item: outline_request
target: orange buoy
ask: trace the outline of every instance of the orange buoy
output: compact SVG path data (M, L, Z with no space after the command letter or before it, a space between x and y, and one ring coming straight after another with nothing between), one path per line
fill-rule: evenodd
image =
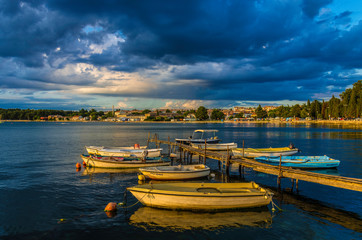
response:
M134 147L134 149L140 149L140 145L139 144L135 144Z
M77 169L80 169L81 168L81 164L79 163L77 163L76 166Z
M111 202L109 203L108 204L104 210L106 212L113 212L117 210L117 203Z

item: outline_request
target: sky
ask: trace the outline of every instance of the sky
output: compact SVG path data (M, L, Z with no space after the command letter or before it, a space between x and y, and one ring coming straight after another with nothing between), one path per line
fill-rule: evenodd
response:
M358 0L164 0L33 0L26 1L9 0L0 0L0 108L80 110L79 109L111 110L113 105L116 109L195 108L202 106L209 108L231 108L235 106L293 105L311 100L329 100L334 94L337 98L340 93L362 78L362 2Z

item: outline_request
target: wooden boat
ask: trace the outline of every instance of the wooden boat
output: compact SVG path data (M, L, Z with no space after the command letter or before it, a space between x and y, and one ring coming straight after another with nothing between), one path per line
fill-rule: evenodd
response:
M265 156L269 157L280 156L280 155L284 156L288 156L296 154L299 150L297 148L283 147L277 148L273 148L269 147L271 148L238 148L232 149L232 152L234 156L243 157L249 157L251 158Z
M272 194L264 188L259 187L259 185L253 182L247 183L165 183L137 185L132 187L127 188L143 205L160 208L171 209L197 210L206 211L211 211L231 209L241 208L258 207L264 206L269 204L272 198Z
M237 211L207 212L183 211L178 211L153 208L144 206L139 208L129 217L129 223L137 227L144 227L148 228L153 227L157 227L181 230L207 229L212 230L222 228L227 228L234 227L239 228L242 226L247 226L265 228L270 226L272 222L272 216L267 207L258 209Z
M340 162L341 161L337 160L331 158L327 156L282 156L281 161L281 166L287 167L298 168L309 168L313 169L324 168L335 168L339 166ZM279 165L280 159L280 157L258 157L254 159L256 160L265 163L273 165Z
M127 157L139 157L137 158L144 157L160 157L161 155L162 148L157 148L159 149L108 149L96 150L95 153L96 155L107 156Z
M146 146L140 146L137 144L134 145L136 146L124 147L113 147L95 146L85 146L86 149L89 154L96 154L96 151L109 150L126 150L141 149L145 149L148 147Z
M200 130L196 130L192 133L194 134L188 138L185 139L177 138L174 140L178 143L186 144L195 143L204 143L204 145L206 140L206 143L214 144L212 143L219 143L221 140L216 136L216 132L217 134L218 130L204 130L198 129Z
M81 156L83 160L87 167L111 168L137 168L151 166L163 166L170 165L170 161L165 161L167 160L166 158L158 157L148 157L144 159L136 158L128 158L112 156L108 156L88 155L82 154Z
M147 178L158 180L179 180L199 178L208 176L210 173L210 168L207 166L202 164L199 164L195 165L186 165L170 166L148 167L144 168L140 168L139 171Z
M207 150L216 151L225 151L229 149L229 150L237 148L237 143L231 142L233 143L220 143L212 144L208 143L206 144L206 148ZM202 143L191 143L191 146L198 149L205 149L205 143L201 144Z

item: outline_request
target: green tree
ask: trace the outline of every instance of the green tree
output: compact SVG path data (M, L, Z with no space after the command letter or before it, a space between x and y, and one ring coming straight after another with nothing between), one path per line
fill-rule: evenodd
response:
M200 106L197 110L195 114L195 115L197 119L203 121L201 120L205 120L209 119L208 112L207 114L207 110L204 106Z
M266 118L268 115L266 111L264 110L263 109L260 104L256 109L255 112L257 116L257 118Z
M301 113L302 109L300 105L298 104L295 105L291 107L289 117L301 117Z
M146 109L142 111L143 116L144 115L152 111L148 109Z
M220 120L225 119L225 116L223 112L218 109L214 109L211 114L211 120Z

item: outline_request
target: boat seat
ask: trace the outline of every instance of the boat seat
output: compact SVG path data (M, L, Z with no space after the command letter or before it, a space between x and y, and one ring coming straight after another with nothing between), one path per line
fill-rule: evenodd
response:
M218 190L222 193L243 193L241 192L249 193L253 190L252 189L248 189L236 188L223 188Z
M203 187L195 189L198 191L196 192L209 193L221 193L219 189L210 187Z

